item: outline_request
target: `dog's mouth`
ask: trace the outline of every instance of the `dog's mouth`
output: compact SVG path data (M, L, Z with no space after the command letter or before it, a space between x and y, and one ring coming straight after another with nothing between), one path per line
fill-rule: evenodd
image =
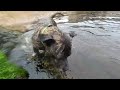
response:
M47 46L49 47L55 43L55 40L53 39L46 39L48 40L44 40L43 43Z
M52 36L50 35L46 35L42 34L40 37L40 41L46 46L50 47L52 45L56 42Z

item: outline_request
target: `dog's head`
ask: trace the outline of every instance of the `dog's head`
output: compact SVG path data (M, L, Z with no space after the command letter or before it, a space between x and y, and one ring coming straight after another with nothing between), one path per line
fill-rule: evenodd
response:
M64 53L64 51L63 51L65 47L65 43L64 40L65 38L61 35L63 35L62 32L60 32L58 28L55 26L51 26L53 25L46 27L42 28L39 34L40 43L41 41L42 43L46 49L45 48L45 52L47 52L51 53L54 57L59 58L63 57Z
M41 34L40 37L41 42L46 46L49 47L54 44L55 44L55 40L54 39L51 35L47 35Z

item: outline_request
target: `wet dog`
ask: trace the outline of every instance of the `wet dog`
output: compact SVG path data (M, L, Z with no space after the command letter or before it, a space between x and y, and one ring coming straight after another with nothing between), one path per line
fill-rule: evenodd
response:
M56 59L59 60L63 60L67 59L68 55L69 57L71 53L71 41L70 36L69 38L66 34L59 30L59 28L58 28L56 23L53 19L55 16L61 14L59 15L63 15L60 13L56 13L51 16L51 17L39 19L39 20L35 22L34 26L35 31L32 37L32 41L34 53L34 57L35 55L41 58L41 56L52 56Z

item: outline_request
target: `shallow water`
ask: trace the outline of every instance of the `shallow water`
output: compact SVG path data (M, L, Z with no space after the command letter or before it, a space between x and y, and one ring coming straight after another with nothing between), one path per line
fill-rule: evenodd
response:
M111 17L109 20L109 17L103 19L99 18L99 17L93 20L94 17L91 17L91 19L86 20L78 22L71 23L67 22L63 24L58 24L58 26L63 32L76 31L74 32L78 35L77 36L73 38L72 45L72 53L70 57L68 57L69 71L67 72L68 77L71 77L77 79L92 79L90 78L97 79L113 79L120 78L120 54L119 56L120 50L120 28L120 21L118 20L116 20L116 18L120 19L119 17Z

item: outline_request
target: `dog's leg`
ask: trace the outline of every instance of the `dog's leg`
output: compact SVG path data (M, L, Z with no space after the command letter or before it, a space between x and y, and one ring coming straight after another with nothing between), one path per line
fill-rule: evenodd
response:
M33 56L38 55L39 55L39 50L34 47L33 48L33 52L34 50Z
M38 59L39 57L39 50L34 47L33 48L32 60Z

